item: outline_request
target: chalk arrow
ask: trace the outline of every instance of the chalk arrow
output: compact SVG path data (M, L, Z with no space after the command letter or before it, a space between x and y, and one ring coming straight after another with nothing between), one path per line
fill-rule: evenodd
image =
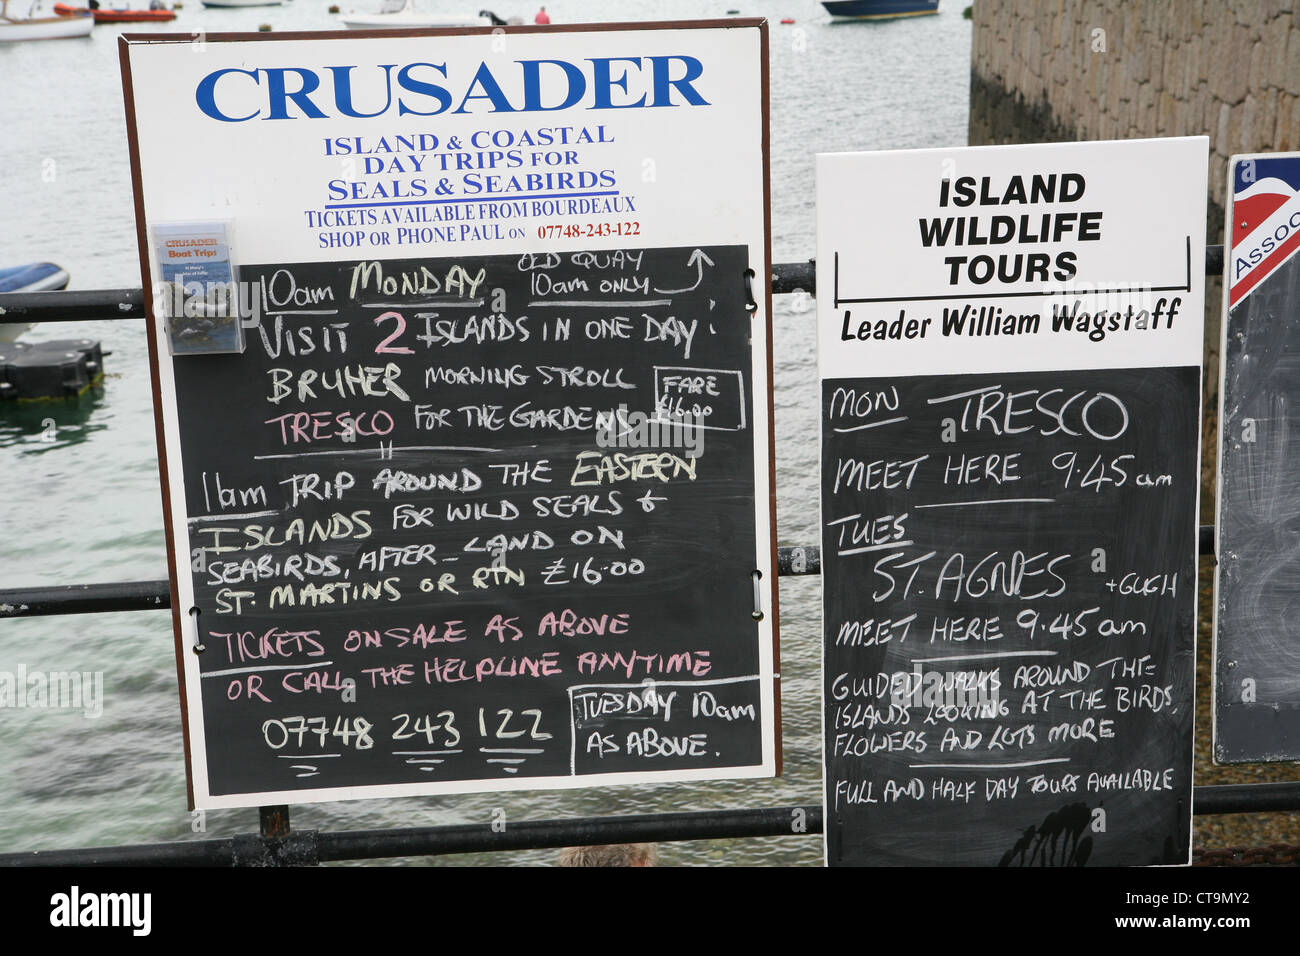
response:
M687 263L688 268L693 265L697 267L697 280L692 286L680 289L664 289L654 288L655 292L661 294L679 294L693 291L699 287L703 278L704 262L713 267L715 263L700 249L696 248L691 255Z

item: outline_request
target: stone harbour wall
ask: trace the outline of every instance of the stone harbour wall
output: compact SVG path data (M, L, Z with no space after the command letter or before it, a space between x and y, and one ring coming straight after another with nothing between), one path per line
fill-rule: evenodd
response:
M1235 153L1300 150L1300 0L973 0L970 145L1200 135L1210 137L1210 237L1221 236L1228 158Z

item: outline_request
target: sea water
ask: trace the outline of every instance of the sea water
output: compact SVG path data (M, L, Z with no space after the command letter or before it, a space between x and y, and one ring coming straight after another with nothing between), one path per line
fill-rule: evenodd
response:
M257 812L249 809L191 814L186 807L184 756L170 615L165 610L0 620L0 671L102 673L101 715L89 717L83 708L0 708L0 852L216 838L257 831ZM552 22L718 18L730 9L770 19L772 235L774 262L805 261L815 255L814 154L827 151L963 146L967 138L971 33L961 0L945 0L938 16L883 22L834 24L815 0L643 0L547 0ZM277 32L339 28L326 0L292 0L281 7L210 9L190 0L170 24L97 25L89 38L0 45L0 267L50 259L70 271L74 290L140 287L117 43L121 32L174 32L190 37L200 55L205 34L270 26ZM163 579L167 574L144 322L132 321L40 325L24 338L94 337L110 352L103 394L70 406L36 406L0 414L0 588ZM496 811L508 822L583 816L814 805L821 802L820 580L806 575L780 581L783 774L775 779L345 802L293 806L292 826L327 830L489 823ZM779 544L817 545L818 398L813 300L802 294L773 299ZM821 837L805 834L778 838L677 842L658 847L664 865L818 865ZM455 865L545 865L558 850L390 861ZM490 9L531 22L537 0L493 0ZM452 0L416 0L421 9L469 8ZM344 9L378 7L363 0L341 0ZM181 143L174 160L183 164L186 150L207 147Z

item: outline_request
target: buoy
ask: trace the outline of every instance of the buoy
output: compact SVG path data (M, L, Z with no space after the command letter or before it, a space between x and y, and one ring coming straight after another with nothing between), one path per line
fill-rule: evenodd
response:
M730 9L726 11L728 15L739 15L740 11L737 9Z
M16 399L20 401L36 401L75 397L103 381L103 354L100 342L87 339L74 339L33 343L19 342L0 343L0 399Z
M795 19L791 17L781 18L780 22L781 24L790 25L795 23Z
M340 12L340 8L337 4L333 4L328 7L328 12L332 14L336 14Z
M269 24L261 24L258 28L259 32L271 32L273 27Z

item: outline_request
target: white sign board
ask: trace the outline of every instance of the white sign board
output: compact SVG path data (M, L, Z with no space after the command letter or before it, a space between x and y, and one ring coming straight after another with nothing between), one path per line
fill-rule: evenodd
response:
M1186 863L1189 857L1207 142L1202 138L830 155L818 156L818 330L822 398L825 801L827 860L832 865L1046 865Z
M1107 368L1200 363L1204 248L1203 209L1206 139L1193 138L822 155L817 156L819 353L823 378L856 375L870 362L872 374L903 375L916 372ZM1063 309L1072 315L1076 298L1086 322L1060 320ZM1109 303L1122 315L1096 328ZM1166 317L1175 297L1179 299L1172 321ZM1155 341L1143 348L1141 331ZM1020 317L1039 315L1037 324Z
M337 34L124 37L121 45L144 280L154 288L157 237L178 223L221 223L240 276L244 353L216 354L223 295L175 281L151 304L150 331L192 803L220 807L368 797L771 775L779 769L768 283L766 23L738 20L697 23Z

